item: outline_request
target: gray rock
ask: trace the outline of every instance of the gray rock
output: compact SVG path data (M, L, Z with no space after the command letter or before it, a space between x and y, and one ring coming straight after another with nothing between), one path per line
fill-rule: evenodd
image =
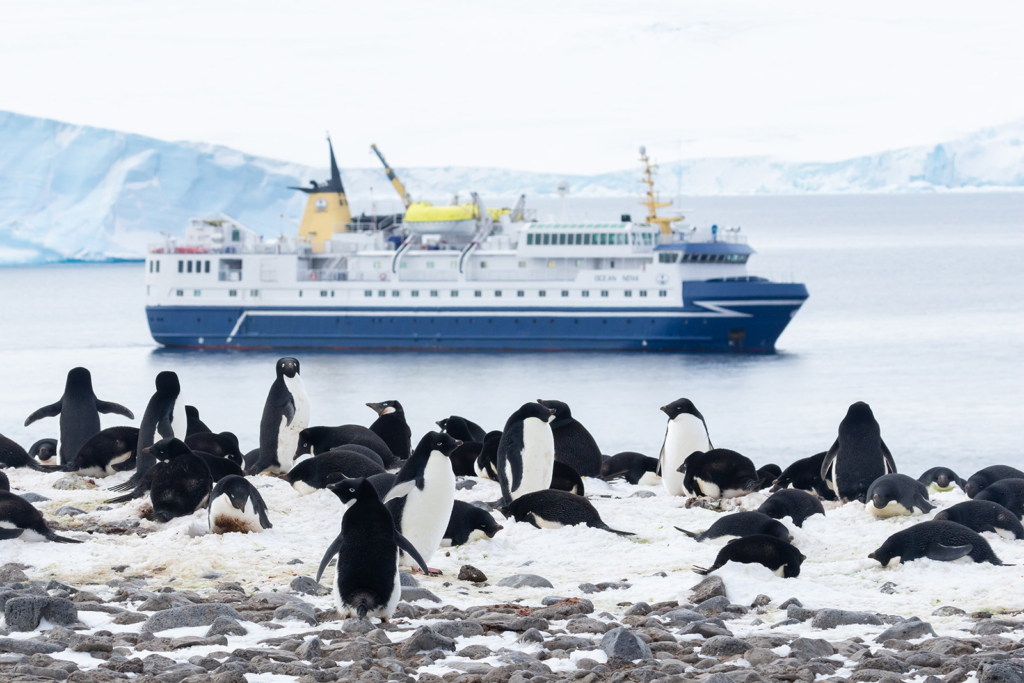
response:
M29 578L23 571L24 565L20 565L13 563L7 563L0 567L0 583L13 583L28 582Z
M744 654L744 658L754 667L762 666L778 660L781 657L771 649L761 647L757 647L749 650Z
M482 571L475 567L469 564L461 566L458 576L458 580L480 583L487 581L487 576Z
M310 577L306 576L298 576L291 581L289 585L292 590L300 594L309 595L324 596L331 593L331 589L323 586Z
M274 610L274 620L297 620L302 621L314 627L318 623L316 617L314 607L307 603L299 601L295 601L282 605Z
M66 680L69 676L69 672L61 668L51 667L39 667L28 665L19 665L14 667L13 673L27 675L32 678L27 679L19 678L19 680L37 680L41 679L60 680Z
M546 596L541 601L543 606L550 606L561 602L566 599L565 597L555 596Z
M985 662L979 667L978 674L978 679L979 683L1024 683L1024 663L1019 660L1010 660L1008 661Z
M342 631L346 633L367 634L375 630L375 627L369 618L348 617L342 624Z
M65 646L58 643L45 642L29 639L0 638L0 652L25 655L42 654L51 654L64 650Z
M553 588L553 585L547 579L535 574L516 574L500 580L497 585L503 587L522 588L520 587L543 588Z
M698 634L706 638L711 638L717 636L732 636L733 634L723 626L710 620L703 620L705 621L690 623L684 629L680 631L680 635Z
M654 497L657 495L653 491L647 490L639 490L630 495L631 498L647 498Z
M676 626L701 621L705 619L703 615L694 611L686 609L677 609L665 613L662 617L669 625Z
M1004 634L1020 628L1022 624L1018 622L994 619L987 619L979 622L974 625L971 630L971 634L984 636Z
M915 652L906 658L905 662L910 666L917 668L939 668L949 659L937 653L923 651L921 652Z
M705 678L703 683L737 683L734 678L730 676L723 673L716 673Z
M418 581L409 573L404 571L399 571L400 585L403 587L418 587L419 585Z
M476 481L472 479L465 479L456 483L456 490L467 490L472 489L476 485Z
M883 625L882 621L877 615L867 612L862 612L832 609L823 609L818 611L813 620L812 625L815 628L825 630L832 629L842 625L860 624L879 625Z
M84 635L83 634L73 633L69 639L69 646L72 651L77 652L111 652L113 648L113 643L112 639L108 637Z
M701 647L701 657L714 657L719 658L724 656L741 655L754 647L751 644L741 639L727 636L715 636L705 641Z
M633 605L625 612L625 616L644 616L650 614L652 610L649 604L641 601Z
M453 639L434 632L428 627L422 626L415 631L412 636L402 643L401 650L403 656L406 657L422 652L427 652L438 649L453 652L455 651L455 644Z
M44 502L52 500L37 493L31 492L27 492L20 495L19 493L20 497L28 502L33 503Z
M232 606L222 603L211 603L209 604L198 604L178 607L158 612L147 619L141 630L145 632L157 632L173 628L186 627L211 626L218 617L229 617L237 621L245 620Z
M914 617L906 621L891 627L875 638L875 643L883 643L887 640L893 639L904 640L910 640L923 637L930 634L933 637L938 637L930 624L922 621L918 617Z
M532 642L539 643L543 642L544 638L543 634L536 628L530 628L522 633L517 640L517 642L524 643L530 643Z
M597 585L590 583L583 583L578 585L578 589L585 594L592 594L597 593L602 591Z
M791 619L795 619L802 622L813 618L817 615L817 610L811 610L803 608L801 605L795 604L789 604L786 608L787 618Z
M303 660L312 660L323 656L322 642L319 637L315 636L304 642L295 650L295 654Z
M80 509L70 506L63 506L58 508L55 514L59 516L75 516L87 514L86 512Z
M799 620L794 618L787 618L775 623L771 625L772 629L787 626L797 625L803 622Z
M600 647L610 658L616 657L622 659L631 661L652 658L653 654L649 646L635 635L623 627L617 627L606 633L601 640Z
M879 592L886 594L892 594L896 592L897 585L892 582L886 582L880 587Z
M71 626L78 622L78 614L77 609L72 601L65 598L37 597L16 597L7 600L4 606L4 612L7 628L12 631L33 631L38 627L42 618L54 624L66 626Z
M208 638L221 635L226 636L242 636L247 635L248 631L233 618L226 616L217 616L204 636Z
M758 594L755 598L751 605L752 608L763 607L768 606L771 602L771 597L764 594Z
M828 641L821 639L797 638L790 643L790 657L806 661L819 657L828 657L833 655L835 651L834 648Z
M725 597L726 594L724 581L719 576L712 575L706 577L699 583L691 588L692 594L692 600L696 605L714 597Z
M401 600L408 602L413 602L419 600L427 600L438 603L442 602L440 598L425 588L413 587L402 587Z
M967 615L966 611L957 607L948 605L940 607L934 611L933 610L932 616L956 616Z
M695 606L695 611L705 616L708 616L723 613L730 605L729 600L724 596L716 596L706 599Z
M485 633L484 628L477 622L466 620L452 620L450 621L440 621L431 625L430 628L434 632L449 638L481 636Z

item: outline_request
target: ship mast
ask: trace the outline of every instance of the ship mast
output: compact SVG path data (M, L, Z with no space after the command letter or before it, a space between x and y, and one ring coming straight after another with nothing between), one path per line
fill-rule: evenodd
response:
M671 206L673 202L660 202L654 191L654 172L658 167L651 164L649 158L646 154L646 147L640 146L640 159L644 166L643 176L640 181L648 186L645 197L640 203L648 208L647 223L658 225L661 229L661 234L671 234L671 223L683 220L684 216L672 217L659 217L656 209Z

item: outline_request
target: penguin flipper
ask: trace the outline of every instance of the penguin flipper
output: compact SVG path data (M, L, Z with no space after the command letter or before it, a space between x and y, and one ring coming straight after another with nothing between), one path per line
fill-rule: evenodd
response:
M830 448L822 462L820 473L820 477L822 480L827 482L831 480L831 471L838 453L839 446L838 439L837 439Z
M416 480L407 480L409 481L398 482L394 485L384 498L382 502L386 504L390 501L399 498L407 496L416 485Z
M922 510L923 513L927 513L936 508L926 498L919 493L915 494L914 502L915 506Z
M426 576L430 576L430 571L427 564L414 546L401 534L395 529L395 538L397 546L414 560L421 568Z
M265 502L262 497L254 487L250 496L251 501L260 521L260 524L263 529L271 529L273 526L269 519Z
M48 417L55 417L60 414L62 407L62 400L50 405L41 407L32 413L25 421L24 426L28 426L37 420Z
M338 555L342 541L342 535L339 535L330 545L324 555L319 566L316 581L319 583L322 576L331 558Z
M674 527L676 530L681 532L688 536L688 537L696 539L699 534L694 532L688 531L679 527Z
M959 546L947 546L933 541L926 549L925 556L936 561L952 561L966 556L972 552L973 548L973 544L967 544Z
M694 566L692 570L696 573L703 576L706 576L712 572L714 568L705 568L697 566Z
M634 536L637 535L633 532L622 531L613 529L606 524L602 522L600 524L596 524L591 526L622 536Z
M880 438L880 444L885 464L886 474L896 473L897 469L893 457L891 453L883 441Z
M6 528L0 528L0 540L5 540L17 538L21 536L24 530L19 528L10 529Z
M43 534L46 539L52 542L60 543L64 543L75 544L82 543L83 541L61 536L58 535L51 530L47 529L48 533Z
M128 418L129 419L134 419L134 414L127 408L117 403L99 400L97 399L96 404L96 408L98 412L106 414L118 414Z
M171 421L171 412L167 411L159 420L156 426L157 433L163 438L169 438L174 436L174 430Z

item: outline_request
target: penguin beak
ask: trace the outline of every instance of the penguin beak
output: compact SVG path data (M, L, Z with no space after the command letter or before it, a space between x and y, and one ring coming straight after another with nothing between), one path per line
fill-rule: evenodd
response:
M663 406L659 408L659 410L667 414L669 413L668 408L667 406Z
M496 532L504 529L504 527L503 526L499 524L500 525L496 525L496 529L495 530Z
M464 443L460 440L455 440L455 447L457 448L462 446L463 444Z
M435 422L435 424L443 430L444 430L445 424L444 425L444 420L440 420ZM368 406L373 407L373 405L369 404L367 404Z
M875 552L873 552L868 555L868 558L872 559L877 560L877 558Z
M379 415L382 413L386 406L381 403L366 403L366 406L370 407L373 410Z
M150 454L151 452L151 447L147 447L143 449L142 449L141 453L146 454Z
M791 534L789 537L788 535L787 541L791 543L794 539L794 538Z

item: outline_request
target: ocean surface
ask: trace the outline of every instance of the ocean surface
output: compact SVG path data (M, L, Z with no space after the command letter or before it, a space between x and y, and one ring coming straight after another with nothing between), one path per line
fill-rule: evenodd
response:
M312 424L370 423L374 415L365 402L397 398L404 406L416 439L449 414L460 414L496 430L521 403L545 397L566 401L608 454L633 449L656 456L665 432L665 417L657 408L679 397L690 397L704 414L714 445L739 451L758 463L786 464L829 448L849 404L860 399L870 403L900 470L915 476L928 467L945 463L964 476L989 463L1024 464L1024 193L934 195L682 198L688 221L696 225L740 226L757 252L748 266L751 274L807 283L811 297L779 340L777 354L763 356L643 353L297 352L312 405ZM56 433L56 419L23 426L27 414L60 398L68 369L81 365L91 369L98 397L128 405L140 420L158 371L175 370L181 378L184 397L213 429L235 431L245 451L256 447L262 407L274 375L275 352L174 351L158 348L147 333L142 264L68 265L0 269L0 432L25 445ZM617 220L621 212L641 216L643 209L629 199L566 200L568 220ZM534 203L541 220L559 216L562 208L557 201ZM105 416L104 426L125 423L125 419Z

